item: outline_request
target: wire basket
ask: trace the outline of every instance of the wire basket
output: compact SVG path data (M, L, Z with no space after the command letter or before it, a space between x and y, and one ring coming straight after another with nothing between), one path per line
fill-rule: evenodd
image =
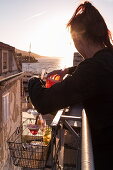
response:
M34 168L41 169L45 168L47 154L48 154L49 143L50 141L47 143L44 142L44 138L43 133L44 132L40 131L35 135L32 135L27 127L27 124L36 122L35 121L35 119L27 119L23 124L23 125L19 127L18 126L16 130L9 139L8 142L8 144L10 152L11 157L14 165L16 166L30 168ZM50 129L50 127L48 125L46 128Z

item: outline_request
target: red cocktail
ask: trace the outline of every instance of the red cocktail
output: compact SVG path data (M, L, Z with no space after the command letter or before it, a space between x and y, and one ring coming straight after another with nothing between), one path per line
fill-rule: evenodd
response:
M53 85L59 82L60 80L60 75L56 74L54 75L52 75L46 79L46 88L49 88Z
M30 124L27 126L30 131L33 135L36 135L38 133L39 127L39 126L34 124Z

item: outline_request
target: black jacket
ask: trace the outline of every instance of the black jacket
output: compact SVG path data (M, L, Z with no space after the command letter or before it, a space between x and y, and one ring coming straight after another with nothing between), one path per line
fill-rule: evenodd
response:
M86 59L82 62L79 65L73 74L61 82L54 85L50 88L46 89L44 86L42 81L38 78L32 78L29 82L29 94L32 102L35 107L40 113L45 114L64 108L68 106L72 106L79 103L82 103L86 111L89 121L91 128L95 131L100 130L107 127L113 126L113 52L106 48L96 53L92 58Z

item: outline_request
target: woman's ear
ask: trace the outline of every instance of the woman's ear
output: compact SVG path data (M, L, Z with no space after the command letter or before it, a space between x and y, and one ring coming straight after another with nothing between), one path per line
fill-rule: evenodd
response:
M82 43L83 39L82 35L77 33L78 32L73 31L71 34L72 38L74 42L74 44L78 43Z
M76 32L74 31L72 31L71 34L71 36L73 40L78 38L76 37L78 36Z

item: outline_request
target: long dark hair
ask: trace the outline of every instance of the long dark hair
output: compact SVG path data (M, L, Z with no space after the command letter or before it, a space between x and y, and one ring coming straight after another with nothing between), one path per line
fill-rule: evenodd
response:
M97 43L101 43L102 44L106 47L113 49L112 43L112 38L111 33L108 29L106 24L102 16L99 12L90 2L86 1L85 2L79 5L74 14L66 26L70 28L71 32L73 31L77 32L83 36L84 36L91 39L93 41Z

